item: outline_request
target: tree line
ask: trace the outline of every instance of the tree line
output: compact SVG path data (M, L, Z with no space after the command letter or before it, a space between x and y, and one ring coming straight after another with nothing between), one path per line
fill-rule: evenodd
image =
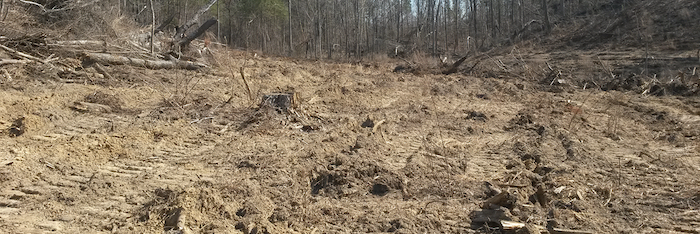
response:
M219 22L212 31L218 41L239 48L258 50L271 54L320 59L355 58L376 54L385 54L391 56L402 56L417 52L435 56L458 55L474 50L483 50L546 34L559 24L594 15L599 9L624 7L628 0L220 0L208 11L209 16L217 18ZM154 0L157 23L170 22L173 26L186 21L208 0ZM143 25L151 23L148 0L118 0L118 12L132 17Z

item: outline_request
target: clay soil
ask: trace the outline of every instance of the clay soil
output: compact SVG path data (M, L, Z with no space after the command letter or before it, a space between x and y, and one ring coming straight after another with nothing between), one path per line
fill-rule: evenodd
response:
M520 233L538 233L538 226L602 233L700 233L700 100L690 70L684 55L657 51L657 69L677 60L686 73L681 92L668 85L668 79L655 84L636 80L635 69L649 65L642 50L551 52L510 48L498 56L486 58L472 72L443 75L438 71L392 72L399 62L370 62L349 64L269 58L242 52L216 51L210 62L217 65L201 71L155 70L125 66L106 66L113 78L69 76L47 65L34 64L2 66L12 78L0 80L0 233L357 233L376 232L419 233L501 233L501 219L528 224ZM263 94L294 91L298 99L288 112L260 106ZM609 83L611 71L630 80L622 83ZM62 57L63 65L79 67L79 61ZM240 76L241 66L251 89L249 96ZM476 62L468 59L465 70ZM673 78L676 69L663 77Z

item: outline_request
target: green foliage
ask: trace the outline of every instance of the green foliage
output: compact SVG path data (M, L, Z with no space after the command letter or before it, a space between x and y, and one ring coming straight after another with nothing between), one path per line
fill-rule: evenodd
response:
M285 5L283 0L242 0L240 3L240 7L239 12L244 16L249 17L254 15L273 20L285 20L288 15L287 8Z

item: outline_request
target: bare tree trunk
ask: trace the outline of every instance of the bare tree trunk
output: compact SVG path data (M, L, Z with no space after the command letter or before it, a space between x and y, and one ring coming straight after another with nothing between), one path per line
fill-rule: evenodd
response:
M5 20L6 17L9 12L9 6L7 10L5 8L5 2L4 0L0 0L0 22ZM4 14L2 13L5 12Z
M513 29L515 25L515 1L517 0L511 0L510 18L509 28L508 32L511 31L513 31Z
M457 51L459 47L459 42L461 38L460 25L460 0L453 0L454 4L454 46L453 53L457 53Z
M478 43L478 39L477 14L477 7L476 0L471 0L472 4L472 10L471 8L473 21L474 35L474 45L476 46Z
M498 39L500 38L502 23L502 16L501 18L502 12L502 5L501 1L504 1L502 0L497 0L497 13L498 13L496 29L496 39Z
M288 0L288 7L289 25L289 56L291 56L293 55L294 47L293 48L292 31L293 33L292 27L293 23L292 22L292 13L291 6L292 8L291 1L292 0Z
M154 45L155 27L155 11L153 7L153 0L149 0L152 14L152 24L151 29L150 48L150 53L153 54L154 52Z
M316 50L315 57L319 59L322 57L322 35L321 20L321 16L322 12L324 12L322 8L321 10L321 5L319 0L316 0L316 19L316 24L317 32L316 45L317 49Z
M542 5L542 8L544 16L544 20L545 28L546 32L549 33L551 29L551 25L549 19L549 13L547 4L547 0L543 0L541 1Z
M212 7L217 1L218 0L210 0L210 1L196 12L194 16L183 25L178 28L177 33L179 35L183 35L188 29L194 25L199 22L199 17L202 15Z
M219 1L217 1L216 14L216 18L220 20L220 6ZM217 21L217 42L220 41L220 30L221 30L220 26L220 22Z
M193 40L200 36L209 28L215 24L219 21L213 18L212 18L200 26L197 30L180 40L177 44L177 46L181 47L186 45L190 43ZM265 40L264 37L263 40Z
M443 0L443 18L444 38L443 53L447 53L448 51L448 22L448 4L447 0Z

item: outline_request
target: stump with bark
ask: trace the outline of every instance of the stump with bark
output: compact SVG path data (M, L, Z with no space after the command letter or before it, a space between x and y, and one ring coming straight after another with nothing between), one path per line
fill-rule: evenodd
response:
M289 93L272 93L264 95L260 104L261 108L264 107L268 107L276 110L280 113L288 113L290 109L295 107L297 104L297 100L296 102L297 97L295 93L291 92Z

